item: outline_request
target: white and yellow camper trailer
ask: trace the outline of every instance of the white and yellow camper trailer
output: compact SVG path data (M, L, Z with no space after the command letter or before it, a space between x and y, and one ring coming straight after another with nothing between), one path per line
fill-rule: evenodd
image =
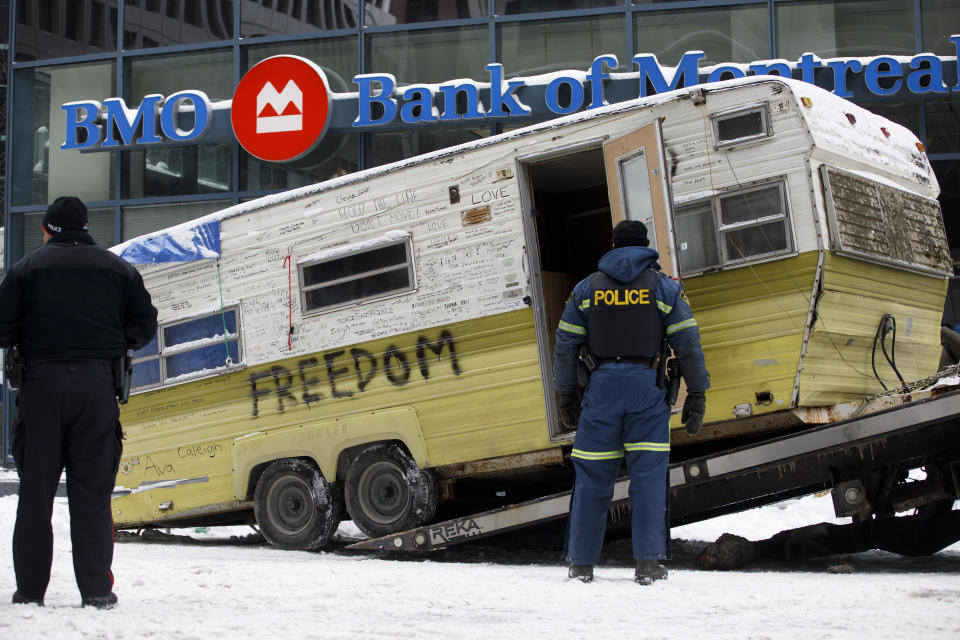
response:
M950 265L932 169L915 137L905 129L807 83L764 77L723 82L598 109L236 206L200 220L130 241L113 250L138 263L159 312L161 328L154 343L136 354L133 395L121 414L126 441L113 502L115 526L257 520L269 541L286 548L317 548L346 516L374 536L428 523L440 500L457 500L456 481L473 476L560 466L571 436L559 430L552 380L552 339L570 289L610 246L611 226L624 217L647 222L667 274L682 278L701 331L711 381L703 439L723 444L729 437L830 419L821 408L865 397L898 380L889 361L872 356L887 349L901 377L915 379L935 372L939 355L938 329ZM675 447L687 440L676 430Z

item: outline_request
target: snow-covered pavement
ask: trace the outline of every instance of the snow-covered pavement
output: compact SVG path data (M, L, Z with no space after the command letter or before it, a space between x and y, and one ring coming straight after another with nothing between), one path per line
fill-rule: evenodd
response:
M81 609L72 571L66 500L58 499L54 510L55 560L45 608L6 604L15 587L10 548L17 496L5 496L0 499L0 637L5 640L93 638L117 639L362 638L525 638L733 638L960 638L960 543L930 558L906 559L880 551L792 565L766 565L739 572L702 572L681 561L672 564L669 580L646 588L633 584L627 544L615 543L591 585L568 581L557 552L498 555L496 551L445 552L426 560L396 559L338 551L313 553L279 551L267 546L216 543L230 534L250 532L241 527L191 534L203 542L185 544L136 542L117 544L114 565L119 606L110 612ZM829 496L810 497L674 529L677 548L692 549L701 544L729 531L756 540L788 528L834 519ZM355 532L347 522L341 531Z

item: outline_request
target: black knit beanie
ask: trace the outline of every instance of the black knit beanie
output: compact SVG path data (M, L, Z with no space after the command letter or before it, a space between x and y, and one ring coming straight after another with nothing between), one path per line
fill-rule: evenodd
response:
M623 220L614 227L612 237L614 248L629 246L641 246L646 247L650 245L647 233L647 229L645 224L639 221L631 220Z
M42 225L51 235L65 231L88 231L88 219L87 208L79 198L72 196L62 196L57 198L49 206L42 220Z

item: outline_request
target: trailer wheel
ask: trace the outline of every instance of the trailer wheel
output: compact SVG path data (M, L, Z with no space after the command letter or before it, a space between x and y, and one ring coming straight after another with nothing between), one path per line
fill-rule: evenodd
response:
M355 525L370 537L379 537L421 526L431 521L436 511L438 499L438 486L433 471L419 468L411 456L401 445L394 443L372 445L362 450L350 466L345 481L346 507Z
M338 527L343 515L342 491L338 483L328 483L315 465L302 459L283 459L273 463L264 471L257 484L254 499L254 513L263 535L273 546L289 550L313 550L321 547L332 538Z

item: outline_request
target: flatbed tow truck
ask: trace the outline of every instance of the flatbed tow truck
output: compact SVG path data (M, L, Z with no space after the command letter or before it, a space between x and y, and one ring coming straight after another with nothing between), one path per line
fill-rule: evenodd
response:
M927 555L960 540L960 511L953 510L960 486L960 376L955 366L936 377L856 403L834 406L832 414L845 420L670 463L671 526L682 525L830 489L837 517L851 517L861 549L884 548L906 555ZM349 549L409 552L435 550L564 518L569 514L570 490L352 544ZM610 528L629 523L628 477L617 480L608 518ZM921 468L927 473L924 480L910 480L908 471ZM915 509L914 515L893 517Z

